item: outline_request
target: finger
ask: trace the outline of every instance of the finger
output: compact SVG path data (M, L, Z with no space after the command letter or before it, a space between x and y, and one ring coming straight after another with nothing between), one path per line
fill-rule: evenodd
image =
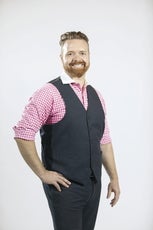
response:
M61 189L58 183L56 182L53 184L58 191L61 192Z
M70 185L72 183L70 181L65 178L64 177L64 182Z
M108 200L110 198L112 191L110 184L108 187L107 198Z
M116 206L114 205L118 202L117 201L116 199L112 199L110 203L111 207Z
M55 172L58 174L58 175L63 177L64 176L60 173Z
M112 207L115 206L116 202L117 203L119 199L119 194L115 194L113 199L111 201L111 203L110 203Z
M115 203L113 199L110 203L110 204L112 208L115 204Z
M57 182L64 186L64 187L68 187L67 188L71 185L69 184L67 184L63 179L59 178L58 178Z
M72 183L64 177L62 176L59 177L59 178L69 185Z

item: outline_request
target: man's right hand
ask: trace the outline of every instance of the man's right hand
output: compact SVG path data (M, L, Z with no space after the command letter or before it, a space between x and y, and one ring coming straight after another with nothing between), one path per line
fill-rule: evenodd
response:
M61 185L68 188L70 186L71 182L65 178L62 174L58 173L59 172L45 170L45 171L41 177L42 182L47 184L51 184L56 187L56 189L60 192L61 192L61 188L60 185Z
M51 184L56 187L57 191L61 191L60 185L61 185L68 188L70 186L71 182L66 179L63 175L57 172L53 171L49 171L45 169L40 159L36 148L35 141L24 140L19 138L14 139L16 140L19 150L24 159L29 166L41 180L42 182L47 184Z

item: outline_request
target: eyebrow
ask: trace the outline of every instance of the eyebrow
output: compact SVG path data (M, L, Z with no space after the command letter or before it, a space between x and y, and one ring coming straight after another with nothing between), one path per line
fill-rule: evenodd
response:
M87 53L89 51L85 50L79 50L79 52L83 52ZM72 52L76 52L74 50L71 50L67 51L67 53Z

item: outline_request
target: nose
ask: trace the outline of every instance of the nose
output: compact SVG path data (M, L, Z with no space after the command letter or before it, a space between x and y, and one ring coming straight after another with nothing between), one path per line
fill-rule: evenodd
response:
M77 62L82 61L82 56L81 58L80 54L76 54L78 53L74 54L73 58L73 62Z

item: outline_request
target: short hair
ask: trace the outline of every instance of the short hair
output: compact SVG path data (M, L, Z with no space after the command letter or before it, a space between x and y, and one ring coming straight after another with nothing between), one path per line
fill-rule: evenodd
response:
M64 46L62 45L64 44L66 40L79 39L85 40L88 44L89 40L88 37L83 33L79 31L78 32L74 31L69 31L71 32L67 32L61 35L60 37L60 41L59 42L60 46Z

